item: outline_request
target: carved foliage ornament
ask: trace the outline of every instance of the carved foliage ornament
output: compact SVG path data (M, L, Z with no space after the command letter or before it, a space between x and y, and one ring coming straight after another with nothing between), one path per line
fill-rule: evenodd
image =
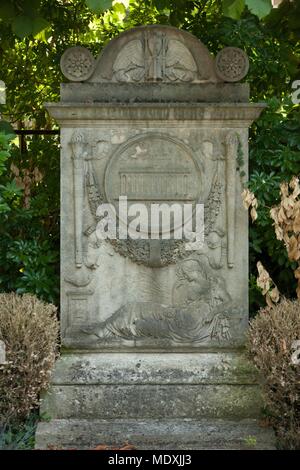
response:
M236 82L241 80L247 75L249 67L249 63L248 58L245 52L238 48L234 47L226 47L219 52L216 57L215 62L215 66L218 77L226 82Z

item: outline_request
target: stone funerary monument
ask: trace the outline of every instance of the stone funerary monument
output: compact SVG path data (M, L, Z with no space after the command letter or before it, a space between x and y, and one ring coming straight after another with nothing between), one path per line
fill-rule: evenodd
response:
M109 43L96 60L86 48L74 47L66 50L61 60L61 71L70 82L61 84L61 102L47 104L48 111L59 123L61 130L61 321L62 351L41 409L52 417L51 422L38 424L36 447L45 448L50 445L90 448L100 443L120 445L127 440L138 448L163 449L242 448L248 435L257 436L257 447L267 447L268 435L256 426L261 404L255 373L245 359L242 351L248 319L248 216L242 205L241 193L247 177L248 143L248 128L264 109L262 104L249 103L249 86L239 82L248 72L248 59L244 52L236 48L225 48L214 58L200 41L188 33L175 28L155 25L135 28L120 35ZM148 208L152 203L204 204L204 244L196 250L186 250L186 240L170 239L100 239L97 227L100 218L97 209L101 203L112 203L120 220L118 201L120 196L127 196L128 207L143 202Z

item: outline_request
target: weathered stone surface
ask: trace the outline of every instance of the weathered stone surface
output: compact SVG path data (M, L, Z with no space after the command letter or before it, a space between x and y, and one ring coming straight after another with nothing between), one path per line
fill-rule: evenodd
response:
M259 416L262 405L262 401L256 373L242 353L230 352L208 353L135 353L98 353L66 354L58 361L53 375L51 387L42 404L42 409L54 419L77 418L100 418L104 419L131 418L209 418L225 418L238 419Z
M118 447L127 442L134 445L139 450L147 449L152 450L238 450L274 450L274 436L270 429L260 427L256 420L250 419L238 421L222 420L165 419L155 420L127 420L84 420L74 419L70 420L60 419L45 423L39 423L36 444L37 449L46 449L50 444L62 448L81 448L85 449L92 448L99 444L103 444Z
M98 105L86 107L52 106L52 113L63 125L61 136L63 157L62 188L66 188L62 205L62 327L63 343L68 347L120 350L127 350L133 347L141 349L199 348L209 346L217 348L242 345L247 322L248 281L247 276L247 214L243 209L240 195L247 168L243 166L242 172L237 171L237 149L240 144L245 161L247 156L247 132L240 127L228 132L228 127L235 118L242 127L242 117L249 120L248 112L257 115L259 108L236 108L228 105L224 107L196 105L190 108L186 105L171 106L166 109L152 105L151 113L157 120L148 120L148 128L143 121L136 125L142 110L150 114L150 107L128 105L115 108L114 112L121 118L123 112L136 109L136 121L118 120L118 128L108 127L105 105ZM151 264L149 242L138 243L130 241L102 242L95 235L96 209L101 202L117 198L122 192L117 183L118 172L123 171L120 165L121 160L126 164L124 175L132 180L138 169L140 178L148 185L150 180L157 182L157 170L162 176L161 188L152 195L156 203L169 199L163 179L174 173L177 178L192 178L196 191L185 199L194 204L198 201L204 202L207 236L204 249L190 253L161 244L160 259L156 265ZM211 321L204 330L200 324L188 333L178 325L189 321L197 323L201 309L208 310ZM143 160L132 158L137 148L141 155L148 154L155 164L145 170ZM70 120L80 119L80 128L76 132L67 128L68 122L61 119L60 113ZM222 127L214 128L223 111L231 117L230 121L222 121ZM138 318L140 334L135 334L129 319ZM102 118L90 123L94 112L104 113ZM72 178L80 190L73 192L69 190ZM199 281L190 282L188 271L193 272ZM133 194L133 200L143 201L144 194ZM166 155L161 163L155 160L156 153ZM210 127L204 127L200 115L210 122ZM160 112L167 113L164 122L158 118ZM189 115L195 119L194 125L184 119ZM193 307L186 295L195 296ZM157 333L153 334L149 329L149 320ZM125 328L132 333L128 335L119 334ZM220 176L225 174L229 177L227 184ZM170 188L173 192L171 199L175 200L176 189ZM224 321L223 337L218 336ZM218 320L217 311L221 311L223 317ZM213 329L214 320L220 325ZM90 127L83 130L83 122ZM214 338L208 331L215 331ZM75 203L76 211L70 210ZM100 340L108 336L110 340ZM166 324L164 318L170 318Z
M52 379L52 385L121 385L149 384L176 385L184 384L197 385L219 385L223 384L252 385L257 384L257 373L252 364L247 361L243 352L225 352L179 353L111 353L81 353L63 354L56 364Z
M190 103L205 102L215 103L222 102L248 102L249 98L249 85L237 83L236 84L222 83L215 84L205 83L201 85L192 83L185 84L179 83L117 83L103 83L100 88L97 83L63 83L61 86L61 102L68 102L94 103L101 102L139 103L164 102L186 102Z
M216 57L215 66L216 72L218 77L226 82L235 82L240 80L244 78L248 72L249 66L249 61L247 56L245 52L238 48L234 47L226 47L218 53Z
M234 130L247 129L260 114L266 106L262 103L239 103L239 106L235 103L153 103L110 103L100 102L92 104L84 102L80 104L74 100L74 102L46 103L46 107L51 114L65 130L69 128L90 129L105 129L107 137L113 135L112 144L125 143L124 133L127 129L140 131L148 123L150 133L152 127L169 130L175 128L183 134L185 129L193 127L207 130L212 129L216 130L222 128L233 128ZM244 145L248 146L248 139L244 140ZM110 127L114 121L116 128ZM103 142L109 142L110 139L106 138ZM183 135L182 140L187 138ZM246 160L243 165L247 166ZM70 142L66 141L66 145Z
M66 50L61 58L60 63L62 72L69 80L74 81L81 81L86 79L90 77L94 70L94 59L90 51L85 48L81 46L76 46L70 48Z
M104 418L108 419L123 418L192 418L223 418L234 419L259 417L261 411L262 403L259 387L254 385L191 385L187 384L177 385L118 385L90 385L80 386L70 385L64 386L52 385L43 402L41 410L47 412L53 419L70 418L74 417L81 418Z
M164 82L169 84L176 83L197 83L202 85L207 83L230 82L240 81L247 74L249 65L247 55L240 48L227 47L219 52L215 60L203 43L189 33L168 26L156 25L149 25L141 27L134 28L119 35L106 46L95 62L90 52L82 46L72 47L66 50L61 59L60 63L63 74L71 81L86 81L94 83L157 83Z

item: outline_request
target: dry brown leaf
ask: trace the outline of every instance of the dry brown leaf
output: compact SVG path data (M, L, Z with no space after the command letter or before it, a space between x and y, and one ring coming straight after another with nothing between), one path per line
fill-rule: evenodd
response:
M257 262L257 267L259 275L257 279L257 284L262 290L263 295L264 295L269 291L271 284L271 279L268 272L266 271L261 262Z
M298 280L298 285L296 289L297 298L300 299L300 285Z
M243 206L244 204L245 209L249 209L252 203L252 200L254 196L247 187L246 189L243 190L242 194Z
M250 213L251 219L253 223L257 218L257 212L255 207L252 207Z
M288 251L288 256L290 260L294 260L297 261L300 257L299 243L297 239L294 235L292 235L289 240Z
M107 445L103 444L100 444L96 446L93 450L99 451L102 450L109 450L109 447Z
M291 180L289 184L290 188L293 189L293 193L292 195L294 199L296 199L300 193L299 178L295 176L291 179Z
M35 182L37 183L41 181L42 181L43 177L42 173L40 171L36 166L33 171L33 174Z
M16 176L19 176L19 168L15 165L12 163L10 167L11 172Z
M15 180L15 182L18 188L23 189L24 189L25 186L23 181L21 177L16 177Z
M291 196L284 198L281 202L282 207L287 211L292 210L293 210L294 206L294 200L292 196Z
M279 211L278 207L272 207L270 210L270 215L273 220L277 223L278 223L278 209Z
M268 307L272 308L275 305L273 304L278 302L280 298L280 293L277 287L274 283L272 279L269 274L260 261L257 263L257 267L259 275L257 278L257 284L262 290L262 294L265 295L266 300ZM275 286L271 288L271 286Z
M274 288L270 290L269 294L272 301L273 302L277 303L278 302L280 298L280 294L278 289L276 285Z
M285 182L280 185L280 192L282 197L287 197L289 193L288 185L289 184Z
M271 299L269 294L267 293L266 292L265 299L266 297L266 302L268 307L271 308L275 305L274 304Z
M278 212L277 217L278 223L282 223L286 222L287 218L283 207L281 206Z
M295 277L296 279L300 279L300 265L294 272Z
M281 340L281 344L283 352L287 353L285 352L287 352L287 348L286 341L283 337Z
M134 450L136 449L135 446L134 446L130 444L125 444L124 446L119 449L120 450Z
M137 448L131 444L130 444L127 442L125 442L121 447L109 446L105 444L100 444L98 445L94 448L92 450L100 451L105 450L134 450Z
M278 240L282 240L283 238L283 230L279 225L275 225L275 231L276 237Z
M296 210L298 211L296 212L293 224L293 230L295 233L299 233L300 231L300 210Z

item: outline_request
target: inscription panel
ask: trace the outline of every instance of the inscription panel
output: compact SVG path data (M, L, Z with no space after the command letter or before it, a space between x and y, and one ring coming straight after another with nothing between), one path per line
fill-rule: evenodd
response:
M189 203L194 204L201 200L202 190L201 171L189 148L180 141L168 135L148 134L131 139L117 150L108 163L105 174L105 191L107 200L113 204L118 212L118 202L120 196L127 196L128 205L138 202L144 203L148 206L152 203Z
M193 175L188 172L175 172L153 171L145 172L131 170L133 171L120 171L120 194L127 196L128 200L148 200L171 200L188 201L189 199L193 199L191 194L189 193L189 189L193 183Z

